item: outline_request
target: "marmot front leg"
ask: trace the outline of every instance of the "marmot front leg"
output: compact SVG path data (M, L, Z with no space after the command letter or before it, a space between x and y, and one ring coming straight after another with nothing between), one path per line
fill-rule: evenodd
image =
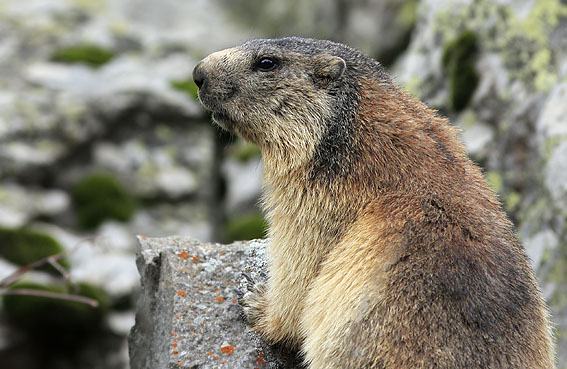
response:
M297 301L294 300L293 296L287 296L281 292L281 289L274 289L269 287L271 282L263 280L255 281L245 275L248 280L248 290L242 297L240 301L246 319L254 331L261 335L266 341L272 344L281 343L292 349L299 349L302 339L300 335L299 322L299 314L302 309L303 303L302 299Z

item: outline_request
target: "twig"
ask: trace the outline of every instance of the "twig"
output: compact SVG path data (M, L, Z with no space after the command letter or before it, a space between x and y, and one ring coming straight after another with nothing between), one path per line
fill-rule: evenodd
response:
M54 261L61 259L67 256L67 252L62 253L46 257L27 265L21 267L9 275L0 282L0 288L6 288L20 278L24 274L48 262L49 259L52 259Z
M0 281L0 289L5 288L12 284L17 280L23 275L31 270L35 269L44 264L48 263L52 265L55 269L59 271L66 280L69 281L70 277L67 272L57 261L67 256L71 253L75 251L83 242L90 241L94 241L96 237L89 237L83 239L73 246L71 250L61 253L54 255L48 256L30 264L21 267Z
M53 298L84 303L96 308L99 306L99 302L93 299L87 297L76 295L71 295L63 293L52 292L30 289L15 289L7 290L9 289L0 290L0 295L26 295L44 297Z
M49 264L55 268L61 275L67 283L72 285L75 293L78 291L78 285L70 279L70 275L58 261L67 256L78 248L84 241L94 241L96 237L89 237L81 240L68 251L54 255L48 256L30 264L21 267L0 281L0 295L26 295L53 298L84 303L97 308L99 305L98 301L87 297L76 295L30 289L6 289L11 285L17 281L23 275L28 272L45 264Z

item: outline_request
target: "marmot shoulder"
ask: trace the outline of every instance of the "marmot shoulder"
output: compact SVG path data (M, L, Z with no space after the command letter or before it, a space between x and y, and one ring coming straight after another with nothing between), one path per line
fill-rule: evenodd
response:
M269 282L257 286L244 299L245 312L254 329L269 341L284 343L302 350L309 369L404 368L554 368L554 356L548 312L523 247L518 242L512 225L478 168L467 157L458 132L447 120L396 86L377 62L344 45L328 41L294 38L251 41L243 45L211 54L197 65L193 73L203 105L212 112L216 124L260 146L263 155L265 188L263 204L271 229Z

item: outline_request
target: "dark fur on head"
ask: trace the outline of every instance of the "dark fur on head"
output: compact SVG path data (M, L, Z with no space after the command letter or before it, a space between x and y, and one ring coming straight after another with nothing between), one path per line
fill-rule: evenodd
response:
M311 178L321 180L327 177L348 176L351 171L345 158L353 154L353 140L356 129L355 114L360 95L358 81L363 76L390 83L389 78L378 63L349 47L335 42L291 37L292 38L252 40L218 57L215 71L206 71L198 65L195 73L205 80L200 90L200 98L204 105L212 111L215 121L225 129L239 134L266 149L283 151L305 152L306 147L300 143L307 139L298 130L311 132L310 143L317 147L308 154L312 162ZM255 64L260 60L267 57L277 60L278 66L274 71L264 73L256 71ZM261 120L263 115L265 119L280 120L288 126L274 130ZM215 77L215 85L207 81ZM303 120L297 121L297 116L304 116ZM294 121L295 127L288 121Z

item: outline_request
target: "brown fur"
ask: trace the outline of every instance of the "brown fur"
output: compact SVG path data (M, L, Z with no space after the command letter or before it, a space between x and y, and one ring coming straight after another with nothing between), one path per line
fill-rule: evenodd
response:
M358 101L354 115L355 128L347 159L354 161L353 169L344 176L314 177L312 173L317 144L326 134L321 120L334 114L325 96L299 77L285 82L303 90L298 99L311 98L310 102L282 117L263 110L263 115L238 111L239 107L253 104L240 84L239 99L223 101L222 107L231 111L235 131L261 145L265 165L264 208L270 222L270 276L268 284L246 298L245 309L256 330L269 341L286 343L302 350L310 369L357 368L553 368L553 351L548 314L526 256L515 237L512 226L478 168L468 160L455 128L425 105L406 94L387 80L363 76L357 78ZM219 64L211 61L230 54L225 63L245 63L247 49L245 45L210 57L197 67L218 72ZM284 49L300 75L309 65L302 54ZM271 86L270 94L285 93ZM215 95L205 90L201 99ZM214 100L208 107L215 111Z

